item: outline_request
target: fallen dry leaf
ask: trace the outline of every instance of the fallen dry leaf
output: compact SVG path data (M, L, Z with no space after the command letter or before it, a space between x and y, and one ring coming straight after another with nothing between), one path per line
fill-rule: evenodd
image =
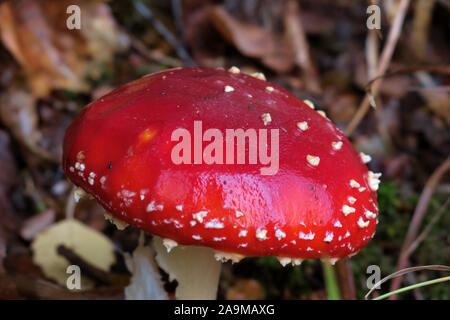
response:
M54 280L61 285L66 286L66 281L70 275L65 272L70 263L56 252L59 245L64 245L72 250L87 262L99 269L108 272L115 260L114 249L113 245L107 237L75 220L71 219L67 219L53 225L36 236L32 244L33 256L34 263L39 266L47 277ZM81 273L81 290L86 290L92 288L94 283Z
M155 253L151 247L144 244L143 232L141 234L140 240L137 248L130 254L127 253L125 257L126 265L128 269L132 274L130 284L125 289L125 298L128 300L140 300L144 299L161 300L167 300L168 298L166 291L164 289L155 259Z
M217 30L244 55L255 58L259 58L263 64L275 71L280 72L285 72L291 69L294 65L295 61L293 51L289 43L277 35L256 25L240 22L232 16L221 6L215 6L210 8L210 18Z
M42 159L58 162L60 158L57 158L42 148L38 144L42 137L42 136L38 129L38 117L36 107L36 100L29 92L19 85L12 82L0 97L0 119L7 128L10 129L14 136L20 143Z
M33 93L39 97L47 96L52 88L63 88L78 91L86 91L89 87L85 80L87 75L95 75L100 73L99 69L103 64L111 62L114 51L120 47L120 41L116 25L108 6L104 3L83 1L18 0L4 3L0 6L0 36L3 43L23 68ZM66 12L67 7L72 4L78 4L81 9L81 30L69 30L66 25L66 20L69 16Z

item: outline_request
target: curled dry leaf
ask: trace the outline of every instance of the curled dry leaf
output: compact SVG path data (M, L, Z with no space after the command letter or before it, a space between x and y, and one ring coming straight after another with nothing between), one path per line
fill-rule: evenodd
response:
M87 262L99 269L108 272L115 260L113 244L107 237L75 220L70 219L59 222L53 225L36 236L32 244L33 256L34 263L39 266L47 277L54 280L61 285L66 286L67 280L70 275L65 272L70 263L56 252L59 245L64 245L72 250ZM86 290L92 288L94 283L81 273L81 290Z
M143 233L142 232L138 247L134 250L132 254L126 254L125 258L126 260L126 265L128 269L132 274L130 284L125 289L125 298L128 300L141 300L145 299L158 300L167 300L168 298L167 294L163 287L157 265L154 258L155 254L151 247L144 245ZM145 286L142 285L144 282Z
M268 30L265 30L256 25L240 22L232 16L221 6L215 6L210 9L210 18L217 30L244 55L260 59L263 64L275 71L280 72L285 72L289 70L294 66L295 60L292 48L290 44L279 36Z
M42 136L38 129L38 117L36 109L35 98L27 91L18 85L13 83L0 97L0 119L7 128L10 129L14 136L20 143L42 159L56 162L60 160L39 146L38 144L42 137Z
M105 63L111 62L114 51L121 46L116 25L108 6L104 3L83 1L20 0L5 3L0 6L0 34L2 42L23 68L33 92L36 96L47 96L52 88L63 88L78 91L88 90L88 86L84 79L89 74L100 74L99 67ZM69 16L66 12L67 6L77 4L81 9L81 29L69 30L66 25L66 21Z

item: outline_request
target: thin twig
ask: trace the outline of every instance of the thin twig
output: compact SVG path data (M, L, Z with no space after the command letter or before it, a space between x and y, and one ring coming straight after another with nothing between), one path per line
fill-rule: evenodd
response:
M196 64L192 59L189 54L179 42L167 28L155 17L150 9L141 2L133 2L135 9L155 28L174 49L177 54L186 66L190 67L194 67Z
M450 197L433 217L429 223L419 236L413 241L409 247L407 254L410 255L428 235L430 232L432 228L439 220L448 207L450 203Z
M182 44L186 46L187 41L185 35L183 25L183 5L182 0L171 0L171 4L174 23L177 30L181 38L181 40Z
M73 219L75 215L75 210L76 206L75 197L74 199L76 187L73 187L71 191L68 196L66 204L65 213L65 218L68 219Z
M425 270L447 271L450 271L450 267L449 266L439 265L426 265L428 266L423 266L407 268L402 269L387 276L376 283L373 286L365 296L366 301L371 294L371 293L378 288L384 283L389 280L394 278L397 279L402 276L408 273L413 272ZM393 290L391 288L391 291L395 291Z
M387 72L380 76L378 76L369 81L365 89L367 93L369 90L370 92L370 87L372 86L373 82L378 80L379 79L384 79L397 75L423 71L433 73L450 74L450 66L429 66L423 65L425 66L410 66L399 68L395 70L388 72Z
M426 46L428 41L428 37L433 10L435 4L435 0L416 0L414 4L414 16L412 26L412 30L410 40L410 44L411 52L418 61L423 61L425 56L426 50Z
M450 168L450 157L448 157L433 173L426 183L414 212L411 222L410 222L408 231L401 249L397 267L398 270L404 269L408 265L408 261L410 254L410 248L416 238L418 232L425 214L430 199L437 185L441 178ZM396 290L400 287L401 281L400 277L394 280L391 287L391 292ZM395 299L396 295L390 297L390 299Z
M71 291L49 281L34 276L21 273L7 274L7 277L13 281L21 296L35 300L37 299L42 300L111 300L124 300L123 289L123 285L105 286L96 287L88 291Z
M80 269L86 276L103 284L111 285L112 281L111 280L109 274L98 268L86 261L81 257L69 248L63 245L59 245L57 249L58 254L62 256L68 260L72 264L79 266Z
M379 57L379 39L375 30L379 30L377 29L373 30L369 30L366 37L365 50L367 65L367 79L374 79L377 75L377 69ZM371 5L379 5L379 0L371 1Z
M379 42L378 38L375 32L372 30L373 31L369 31L366 40L366 51L367 69L367 73L368 79L373 79L377 77L378 56Z
M397 10L397 12L389 32L386 44L383 49L378 67L377 74L378 77L382 76L386 71L390 63L395 48L401 33L401 31L406 13L410 3L410 0L401 0ZM344 132L347 136L351 135L365 115L370 107L370 103L377 94L383 78L380 78L373 82L370 88L370 92L367 92L357 111L348 125Z

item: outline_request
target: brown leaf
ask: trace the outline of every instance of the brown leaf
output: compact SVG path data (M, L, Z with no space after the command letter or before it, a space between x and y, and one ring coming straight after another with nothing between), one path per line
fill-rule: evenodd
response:
M84 91L89 88L85 80L86 74L99 73L99 64L111 62L114 51L119 45L117 28L107 5L102 3L83 1L18 0L5 3L0 6L0 37L4 44L24 69L29 84L34 94L39 97L47 96L52 88L63 88L78 91ZM67 7L75 3L81 7L81 30L69 30L66 25L66 20L69 16L66 12Z
M291 69L295 64L293 51L289 43L283 39L280 40L280 36L275 34L269 30L265 30L256 25L249 24L239 21L232 16L221 6L215 6L210 8L210 18L217 30L244 55L247 56L261 59L261 62L273 70L279 72L285 72Z
M38 145L39 142L42 136L38 129L38 119L35 102L35 98L28 92L13 82L8 88L0 97L0 119L6 127L10 129L15 138L36 155L43 159L56 162L59 160Z

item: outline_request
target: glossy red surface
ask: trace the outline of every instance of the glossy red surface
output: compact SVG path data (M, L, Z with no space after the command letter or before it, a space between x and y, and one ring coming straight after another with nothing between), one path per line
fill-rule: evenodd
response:
M66 132L63 157L64 171L73 182L95 197L112 215L150 233L174 240L180 244L208 246L220 251L242 254L248 256L271 256L298 258L342 257L359 251L373 237L377 218L372 214L367 218L367 211L377 214L376 192L370 189L367 168L351 144L334 125L289 92L272 84L241 73L237 74L221 69L196 69L174 69L149 75L121 87L85 107ZM203 131L215 127L225 135L226 129L279 129L279 171L274 175L261 175L259 168L267 166L259 164L174 164L171 158L172 149L179 141L171 141L172 132L178 128L185 128L193 134L194 120L202 120ZM307 160L307 154L321 158L317 166L311 165ZM272 121L264 125L261 115L269 112ZM309 128L305 131L298 129L297 122L307 122ZM345 215L342 210L345 204L355 211ZM332 142L343 142L339 150L333 149ZM359 187L351 186L352 179L359 183ZM349 196L357 200L352 205ZM229 85L235 90L224 90Z

